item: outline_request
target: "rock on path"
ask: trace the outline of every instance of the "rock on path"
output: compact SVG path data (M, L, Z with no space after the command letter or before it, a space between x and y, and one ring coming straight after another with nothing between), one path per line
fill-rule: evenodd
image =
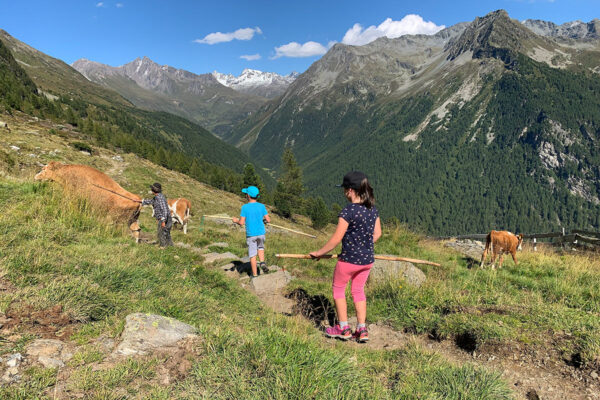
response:
M217 261L228 260L240 260L240 258L236 255L230 252L225 252L227 253L208 253L203 255L204 257L204 262L207 264L211 264Z
M285 271L277 271L277 272L266 274L261 275L251 280L249 285L251 289L258 293L263 292L274 292L278 290L283 289L293 278L289 272Z
M213 247L221 248L225 248L229 247L229 244L225 242L215 242L217 243L212 243L204 247L207 248L207 249Z
M284 294L284 290L287 285L294 277L286 271L278 270L267 274L264 274L250 280L249 286L264 303L275 311L281 313L291 315L295 303L292 299L288 299Z

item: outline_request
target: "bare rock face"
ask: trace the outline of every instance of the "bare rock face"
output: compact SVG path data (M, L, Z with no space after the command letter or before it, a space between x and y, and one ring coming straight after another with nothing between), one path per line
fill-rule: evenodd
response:
M412 263L399 261L376 260L371 270L369 277L369 283L375 283L386 282L390 280L402 278L409 284L416 287L420 287L422 285L426 278L425 274L419 269L415 267Z
M146 355L150 354L154 352L176 347L181 340L197 337L196 332L196 328L175 319L152 314L135 313L127 316L124 330L121 336L122 341L115 350L114 355L119 356Z

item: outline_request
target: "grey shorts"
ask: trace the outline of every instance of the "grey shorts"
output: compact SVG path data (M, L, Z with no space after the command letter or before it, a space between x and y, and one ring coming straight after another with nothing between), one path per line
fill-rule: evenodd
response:
M247 237L248 253L250 258L257 256L258 249L259 250L264 250L265 235L258 235L260 236L255 236Z

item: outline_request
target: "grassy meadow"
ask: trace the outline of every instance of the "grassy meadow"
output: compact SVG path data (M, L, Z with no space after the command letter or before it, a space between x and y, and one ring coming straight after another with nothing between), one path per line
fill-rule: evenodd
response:
M215 242L228 242L224 250L243 256L246 250L243 230L200 220L202 214L236 214L243 203L240 196L222 192L128 154L120 154L123 161L112 159L117 153L95 147L93 157L73 149L71 133L50 135L33 122L12 122L14 127L0 145L0 276L10 289L0 291L0 312L27 310L42 311L59 304L69 316L73 331L69 341L78 349L64 370L33 368L26 370L20 383L0 387L0 398L21 399L53 398L58 383L64 398L117 399L133 398L288 399L304 398L327 399L511 399L515 395L498 373L469 363L458 365L416 343L394 351L375 350L329 341L307 319L276 314L221 271L204 265L200 256L184 247L161 250L149 244L136 245L124 227L116 225L53 183L34 183L31 176L48 160L90 164L104 171L133 193L144 195L150 182L161 181L168 197L188 197L192 202L193 217L187 236L174 229L173 239L201 248ZM598 368L600 357L600 262L592 256L525 251L519 254L520 265L516 266L508 259L501 270L469 268L468 261L454 251L412 233L400 226L387 226L375 252L425 259L441 263L442 267L422 266L428 279L421 288L408 287L402 280L367 287L369 322L383 322L401 331L448 341L466 337L476 351L493 351L496 347L509 344L553 349L582 368ZM131 312L149 312L175 318L197 327L202 338L190 374L166 386L159 381L161 357L124 360L107 368L96 368L108 359L98 344L100 338L117 338L123 329L124 317ZM296 278L289 286L330 298L334 261L286 260L284 265ZM273 222L319 235L317 240L286 234L270 234L267 239L267 263L276 264L275 253L307 253L322 246L333 227L316 233L301 219L297 225L275 217ZM0 355L22 350L36 336L24 327L0 342ZM146 236L154 235L155 225L147 208L140 221Z
M469 366L457 366L415 347L393 352L381 352L350 348L341 344L327 345L309 322L299 317L291 318L278 315L266 308L252 295L219 271L204 267L198 256L186 249L174 248L163 251L151 245L136 245L124 231L90 209L86 203L73 199L52 184L19 182L4 179L0 183L0 202L6 211L0 218L3 239L0 248L3 278L14 284L14 290L0 294L1 311L30 307L40 311L60 303L77 327L71 338L79 349L68 367L69 373L64 384L71 395L81 394L89 398L246 398L283 399L304 397L313 398L391 398L421 396L432 398L510 398L510 393L495 373ZM124 316L132 312L150 312L173 317L196 326L203 339L191 373L185 379L167 387L156 382L156 369L161 359L127 360L108 369L94 370L91 366L107 357L94 346L98 336L117 337L122 329ZM57 382L57 372L33 368L26 371L21 383L0 388L1 398L51 398L52 388ZM220 228L206 225L201 233L195 228L189 239L194 243L208 243L224 239ZM5 342L1 353L20 351L34 336L22 331L22 338L18 343ZM242 238L241 232L228 236L234 251L241 252ZM175 240L186 240L180 232L174 232Z

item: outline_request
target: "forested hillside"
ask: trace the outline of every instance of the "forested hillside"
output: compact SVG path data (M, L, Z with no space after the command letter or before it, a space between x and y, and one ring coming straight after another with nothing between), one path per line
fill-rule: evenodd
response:
M310 190L323 196L330 202L343 200L334 186L349 169L362 169L372 178L383 216L397 218L414 228L434 234L453 234L502 228L517 231L533 231L563 227L599 228L600 164L598 142L600 131L600 81L596 70L600 64L599 40L587 38L585 44L563 45L534 33L501 10L477 19L467 26L454 26L435 35L381 39L364 46L336 45L295 82L281 99L238 127L229 139L268 167L278 167L276 156L285 147L291 147L305 173L305 179Z

